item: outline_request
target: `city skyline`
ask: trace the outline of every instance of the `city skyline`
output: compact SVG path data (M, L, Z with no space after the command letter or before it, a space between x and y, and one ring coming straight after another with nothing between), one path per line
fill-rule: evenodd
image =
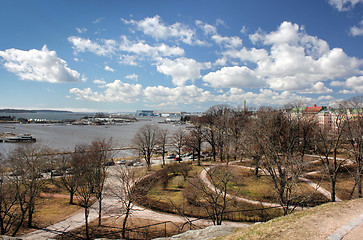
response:
M363 94L363 0L279 0L273 1L267 0L189 1L168 1L164 0L148 1L77 1L13 0L0 3L0 23L2 34L0 41L0 63L1 101L0 108L70 110L76 112L132 112L142 109L148 110L202 112L214 105L225 104L242 106L246 99L248 107L269 106L280 106L298 100L309 106L314 104L332 106L335 102Z

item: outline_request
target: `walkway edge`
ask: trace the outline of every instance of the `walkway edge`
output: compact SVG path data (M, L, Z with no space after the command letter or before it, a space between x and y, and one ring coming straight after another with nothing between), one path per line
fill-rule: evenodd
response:
M325 239L330 240L339 240L343 239L345 235L346 235L361 223L363 222L363 214L358 217L354 219L346 225L343 226L336 230L333 234L330 235Z

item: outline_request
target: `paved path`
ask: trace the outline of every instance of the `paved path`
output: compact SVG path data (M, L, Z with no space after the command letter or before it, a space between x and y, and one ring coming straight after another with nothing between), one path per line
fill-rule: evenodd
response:
M354 219L346 225L343 226L336 230L336 231L326 238L328 240L342 240L340 239L349 240L354 240L363 239L363 214L358 217Z
M235 196L228 194L227 193L227 197L237 199L235 200L240 201L248 203L257 205L261 205L265 207L281 207L281 205L276 203L271 203L259 201L252 200L245 198ZM301 177L299 177L300 180L306 183L320 193L329 199L331 198L331 196L330 192L319 185L305 178ZM207 176L207 173L210 169L210 167L203 169L200 175L200 177L205 184L207 185L207 187L213 191L221 191L215 187L209 180ZM251 170L255 169L252 167L243 166L239 165L233 165L234 166ZM306 206L305 208L299 207L295 207L295 209L299 210L303 210L308 208ZM342 200L337 197L336 196L336 201L340 201ZM234 162L231 162L232 165ZM264 173L265 175L268 173Z
M42 229L37 230L33 232L24 235L20 237L27 240L49 239L54 238L58 235L75 229L81 227L85 224L84 211L82 210L71 217L65 220L55 224ZM171 221L177 223L184 223L188 221L193 221L197 224L208 225L214 225L210 220L197 220L197 218L189 218L187 219L181 216L173 214L169 214L158 212L143 208L144 207L135 206L132 215L132 217L157 220L162 222L167 221ZM103 210L103 216L106 217L117 216L121 216L122 212L119 205L119 200L108 192L107 192L104 197L102 206ZM98 219L98 201L90 208L89 218L89 222ZM249 225L249 224L239 222L235 222L223 221L223 225L227 225L237 227L245 227ZM115 186L115 177L110 177L107 181L108 187Z

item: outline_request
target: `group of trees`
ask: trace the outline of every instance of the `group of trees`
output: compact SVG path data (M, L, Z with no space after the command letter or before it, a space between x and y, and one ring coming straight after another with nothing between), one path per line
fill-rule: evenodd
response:
M167 139L167 133L161 138L161 129L155 125L145 125L135 136L133 143L139 150L145 158L146 162L150 167L150 156L162 145L163 159L166 144L172 145L179 155L187 150L198 154L198 165L202 164L200 158L203 144L207 143L210 150L210 158L215 161L227 162L247 157L253 160L253 164L255 168L255 176L258 177L259 169L263 168L265 173L271 177L278 200L286 214L296 202L293 190L300 181L299 178L309 164L304 157L307 153L318 155L322 166L330 182L331 188L331 201L336 201L336 183L339 170L349 161L342 161L338 154L345 156L355 168L351 173L355 181L351 194L352 197L355 190L358 194L358 197L362 197L363 153L363 116L362 103L363 97L357 97L342 103L334 112L333 123L328 126L319 124L317 115L302 111L291 114L290 109L275 109L263 107L255 111L249 111L232 108L226 105L219 105L212 107L201 117L190 117L189 119L193 124L193 128L186 130L181 128L175 132Z
M8 155L6 159L1 159L0 164L1 175L0 184L0 226L2 235L6 234L14 236L26 222L27 227L33 227L33 218L43 187L46 182L43 178L43 175L48 175L52 178L56 184L62 184L70 194L70 203L74 204L74 196L77 196L78 204L83 207L85 211L86 233L88 238L88 221L89 207L94 203L93 199L97 200L99 204L99 226L101 223L101 218L103 191L107 173L105 164L112 156L112 139L107 140L103 139L98 139L93 141L90 145L77 146L74 152L70 154L57 155L49 149L38 146L32 145L21 146L15 149ZM56 180L53 175L61 175Z
M302 111L294 114L285 109L260 108L259 110L251 112L232 108L225 105L214 106L207 111L203 117L191 118L195 126L193 133L194 137L199 137L205 142L209 143L213 160L227 161L227 164L231 159L244 158L249 158L253 160L256 178L258 175L258 169L263 168L265 173L271 178L277 195L277 199L287 214L292 204L296 204L293 191L308 163L304 157L308 153L320 156L320 162L330 182L331 188L331 202L336 200L336 187L337 175L344 165L350 163L354 170L350 173L354 176L355 183L350 196L356 191L359 198L362 198L363 146L363 97L357 97L342 103L339 108L335 109L331 125L325 125L319 124L317 115ZM347 160L343 160L338 155L343 156Z
M42 171L50 161L48 157L49 150L44 148L22 147L16 149L9 155L7 159L0 159L1 178L0 181L0 221L1 235L8 234L15 236L23 224L27 223L28 228L33 226L33 218L37 201L39 197L40 191L44 182L40 180L40 178Z
M89 145L82 145L76 146L74 152L67 156L63 155L60 168L62 172L60 178L61 183L67 190L70 194L70 204L74 203L73 197L78 196L78 204L84 208L85 218L86 237L89 238L89 227L88 222L89 210L94 202L93 199L96 199L98 203L98 226L101 226L102 212L102 202L104 195L103 195L107 174L107 162L112 161L113 153L112 149L113 145L112 139L96 139Z

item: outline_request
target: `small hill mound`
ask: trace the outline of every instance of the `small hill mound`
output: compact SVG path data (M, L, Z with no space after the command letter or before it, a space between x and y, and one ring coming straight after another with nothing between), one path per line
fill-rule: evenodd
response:
M313 240L320 239L325 239L341 227L346 225L356 218L363 214L363 199L356 199L354 200L324 204L308 210L277 218L264 223L258 224L245 228L241 228L237 230L232 234L221 238L230 240L235 239L260 239L299 240L297 239L305 240L309 239Z

